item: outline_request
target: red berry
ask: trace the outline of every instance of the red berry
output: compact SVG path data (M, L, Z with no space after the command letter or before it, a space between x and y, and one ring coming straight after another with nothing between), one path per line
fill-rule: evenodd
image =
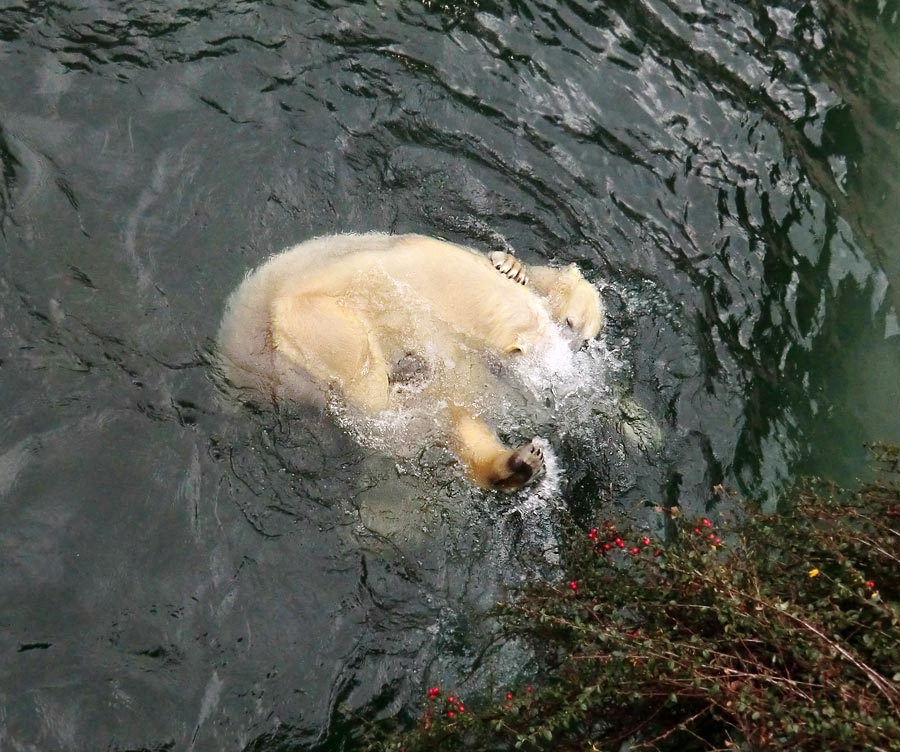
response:
M874 581L870 580L868 581L866 581L866 583L867 587L872 588L874 588L875 584Z
M455 714L454 713L452 710L450 711L447 712L448 717L453 718Z
M510 700L514 699L513 698L513 694L509 693L507 695L507 699Z
M642 544L646 546L650 544L650 540L649 537L645 536L642 539Z

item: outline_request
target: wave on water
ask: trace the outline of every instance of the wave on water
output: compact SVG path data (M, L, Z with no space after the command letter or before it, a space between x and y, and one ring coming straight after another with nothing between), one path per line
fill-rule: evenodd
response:
M615 413L625 363L610 347L602 336L574 352L564 331L555 326L542 345L525 355L501 363L499 382L504 390L494 395L483 395L480 404L473 407L504 434L526 440L537 425L564 434L588 434L598 415ZM362 446L400 458L401 462L415 462L428 445L447 445L446 402L434 402L421 387L405 388L397 406L373 415L365 415L346 406L337 399L330 400L329 409L338 424ZM564 470L549 439L538 436L538 440L544 452L544 470L537 482L523 490L517 509L527 512L558 497Z

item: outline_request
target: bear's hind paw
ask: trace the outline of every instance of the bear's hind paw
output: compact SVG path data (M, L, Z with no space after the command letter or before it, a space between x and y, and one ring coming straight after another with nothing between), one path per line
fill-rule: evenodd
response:
M489 254L489 259L494 267L504 275L516 282L523 285L527 285L529 280L528 276L522 264L511 254L499 251L496 251Z
M518 490L535 478L543 467L543 452L533 439L532 441L512 451L506 459L505 463L505 475L495 480L492 485L495 489L507 492L512 492Z

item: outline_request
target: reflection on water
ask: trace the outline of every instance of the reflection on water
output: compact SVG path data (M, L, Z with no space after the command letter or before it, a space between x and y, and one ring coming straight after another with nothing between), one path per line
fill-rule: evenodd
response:
M17 0L0 10L0 235L0 398L3 402L0 442L0 649L0 747L74 750L339 748L342 707L394 714L429 684L481 687L516 674L528 660L515 646L494 646L481 614L509 585L552 574L560 519L568 509L581 523L600 513L646 515L643 502L667 499L697 512L713 504L715 483L764 500L803 471L847 479L859 471L864 440L899 439L900 335L898 15L892 3L683 1L421 2L270 4L254 2L40 3ZM227 294L266 254L314 235L353 230L422 231L489 250L515 248L526 262L577 262L603 293L610 321L601 345L613 363L558 420L538 414L504 432L546 436L560 476L536 495L502 499L473 492L437 449L407 462L361 447L320 413L234 406L220 395L207 355Z

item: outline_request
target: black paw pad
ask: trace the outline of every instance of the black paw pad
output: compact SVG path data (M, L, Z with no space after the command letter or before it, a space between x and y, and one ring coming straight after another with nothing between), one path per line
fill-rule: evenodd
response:
M499 490L508 491L514 491L520 488L530 481L539 472L543 465L543 451L533 443L513 452L506 462L509 474L505 477L494 482L493 486Z

